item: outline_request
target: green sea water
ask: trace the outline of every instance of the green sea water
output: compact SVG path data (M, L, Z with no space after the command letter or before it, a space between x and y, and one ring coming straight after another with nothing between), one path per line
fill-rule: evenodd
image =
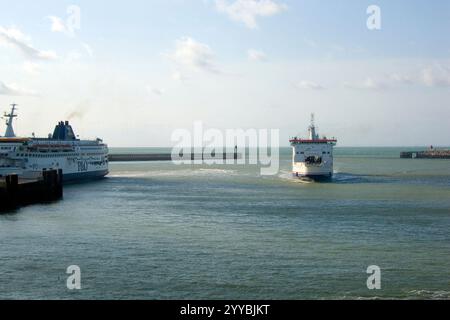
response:
M64 200L50 204L29 206L0 216L0 298L23 299L361 299L385 298L406 299L450 299L450 160L399 159L399 152L414 148L335 148L335 175L330 183L318 183L294 179L291 174L291 152L289 148L280 148L280 171L274 176L261 176L258 165L178 165L168 162L126 163L110 163L110 176L99 182L65 186ZM81 270L82 290L67 290L65 269L70 265L78 265ZM366 283L367 277L366 268L375 264L381 268L381 290L368 290ZM113 149L112 152L167 152L167 149Z

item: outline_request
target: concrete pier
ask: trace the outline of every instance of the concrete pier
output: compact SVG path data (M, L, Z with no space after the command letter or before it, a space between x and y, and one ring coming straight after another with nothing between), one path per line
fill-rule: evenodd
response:
M450 159L450 150L443 150L429 149L431 150L421 151L413 151L401 152L400 154L400 158L417 159Z
M43 171L41 176L36 179L23 179L16 174L7 175L2 179L0 179L0 212L13 210L21 206L37 203L43 203L57 200L62 198L63 196L62 170L50 170L46 171Z
M110 162L129 162L158 161L172 161L172 154L109 154L108 158ZM214 157L208 154L186 154L186 158L193 160L200 160L225 159L223 160L230 159L241 159L241 155L235 152L236 153L219 153Z

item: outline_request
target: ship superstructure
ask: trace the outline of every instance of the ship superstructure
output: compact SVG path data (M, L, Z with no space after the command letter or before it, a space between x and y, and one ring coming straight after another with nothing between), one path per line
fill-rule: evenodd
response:
M108 146L101 139L91 140L82 140L78 139L68 121L60 121L56 126L52 134L45 138L29 137L16 137L13 128L13 119L18 116L14 114L17 106L13 103L10 114L5 114L7 127L4 137L0 137L0 176L14 173L19 174L28 174L45 170L56 169L62 169L63 173L63 178L65 181L104 177L108 172Z
M311 123L308 129L309 135L306 139L295 137L290 140L291 145L293 149L293 174L297 177L303 177L315 179L328 179L332 178L333 172L333 147L337 144L337 139L329 139L325 136L319 137L314 121L314 115L311 115Z

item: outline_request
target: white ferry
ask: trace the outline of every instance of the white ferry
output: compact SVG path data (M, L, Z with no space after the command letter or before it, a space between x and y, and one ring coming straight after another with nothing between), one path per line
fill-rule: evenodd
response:
M0 138L0 176L3 176L14 173L24 176L28 175L39 174L44 170L57 169L62 169L64 181L70 181L97 178L101 178L108 174L108 146L101 139L91 140L82 140L78 139L68 121L62 121L57 124L53 133L46 138L29 137L16 137L13 128L13 121L16 116L16 104L12 104L10 113L4 115L6 119L6 129L5 136Z
M333 147L337 144L337 139L328 139L324 136L319 138L314 122L314 114L311 117L311 124L308 129L309 133L309 137L306 139L295 137L290 140L291 145L293 149L293 176L301 178L309 178L314 180L331 179L333 175Z

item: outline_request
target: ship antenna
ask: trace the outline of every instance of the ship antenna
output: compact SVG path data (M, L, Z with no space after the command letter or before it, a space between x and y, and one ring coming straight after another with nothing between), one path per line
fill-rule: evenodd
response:
M15 134L13 128L13 119L17 117L17 116L15 113L17 104L13 103L12 105L11 103L11 112L8 114L7 115L5 111L4 117L6 118L6 123L7 129L6 127L5 137L12 138L10 137L15 137Z

